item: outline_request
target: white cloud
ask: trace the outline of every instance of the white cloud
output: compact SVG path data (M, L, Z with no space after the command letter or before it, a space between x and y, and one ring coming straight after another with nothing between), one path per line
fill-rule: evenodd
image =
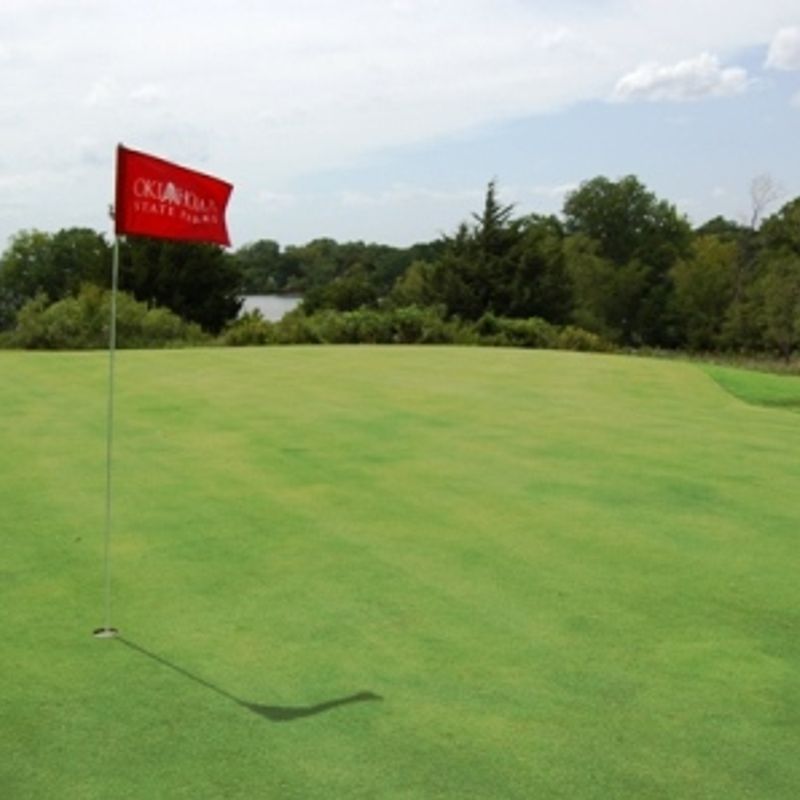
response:
M111 162L113 149L110 142L103 141L91 136L79 136L75 143L81 164L88 167L106 167Z
M362 193L365 188L338 171L386 155L388 161L412 158L416 147L500 129L509 121L543 114L542 128L558 124L558 112L607 98L611 86L634 65L651 60L657 65L619 81L618 99L659 96L682 99L743 91L748 82L745 70L721 66L711 55L688 62L687 74L674 74L686 53L732 54L762 45L798 14L796 0L597 0L560 3L523 0L295 0L243 0L220 7L218 0L194 0L189 14L185 4L148 0L126 3L97 0L0 0L5 13L0 34L0 60L6 80L0 103L0 153L23 172L41 169L69 175L69 200L43 191L30 206L35 217L0 218L6 230L61 220L66 207L89 224L102 224L112 175L101 181L99 164L112 162L116 141L221 175L237 184L237 213L243 227L260 228L269 197L259 197L259 189L280 189L336 197L343 187ZM400 179L430 187L474 185L465 154L463 165L411 171ZM393 184L393 174L383 195L375 179L366 187L378 210L404 210L423 219L412 197ZM550 167L557 156L547 153L534 179L520 175L519 183L554 182L575 174L576 166ZM425 215L452 210L444 198L425 197ZM473 200L453 198L451 204L473 209ZM537 202L547 201L549 187L540 187ZM504 167L488 163L484 178ZM80 144L64 149L63 141Z
M283 192L277 192L266 190L258 192L257 196L259 203L271 211L291 209L297 207L299 199L295 194Z
M45 183L49 176L41 171L24 173L0 174L0 190L7 191L15 191L31 189L41 185Z
M765 64L766 67L781 70L800 70L800 27L786 27L778 31L773 38L769 48Z
M746 70L738 67L722 67L717 57L708 53L704 53L696 57L665 66L655 63L644 64L618 81L613 92L613 99L621 101L646 100L651 101L674 101L679 102L700 100L709 97L728 96L743 93L749 84Z
M149 105L160 103L168 99L168 93L165 87L160 84L148 83L139 86L131 91L129 95L129 99L137 103Z
M105 77L97 80L93 83L88 91L84 96L83 103L87 108L93 108L105 106L112 102L117 93L117 88L116 81L111 78Z
M368 192L356 190L344 190L339 193L339 202L346 207L365 207L390 206L412 202L421 202L431 204L474 203L482 200L485 194L485 189L466 189L444 190L421 186L397 183L384 190L377 192Z
M540 185L531 187L530 193L535 196L557 199L563 198L571 192L579 188L579 184L575 182L552 185Z

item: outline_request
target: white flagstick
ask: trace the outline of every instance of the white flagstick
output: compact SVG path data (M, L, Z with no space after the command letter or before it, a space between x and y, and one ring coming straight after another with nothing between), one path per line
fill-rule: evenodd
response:
M111 567L110 550L112 519L112 466L113 444L114 392L114 376L116 341L116 304L119 264L119 237L115 235L112 264L112 281L109 344L109 369L107 423L106 502L104 544L104 626L94 630L93 635L98 638L112 638L118 635L117 629L111 627Z

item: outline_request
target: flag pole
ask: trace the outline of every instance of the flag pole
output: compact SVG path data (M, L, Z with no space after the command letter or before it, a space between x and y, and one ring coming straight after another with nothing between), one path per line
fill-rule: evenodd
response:
M106 461L106 493L104 537L104 626L94 630L93 635L98 638L113 638L118 635L118 629L111 627L111 562L110 554L112 522L112 481L114 402L114 383L116 340L116 307L119 265L119 236L115 234L112 261L112 285L110 303L109 350Z
M109 341L106 476L106 496L103 571L104 587L104 624L92 632L96 638L114 638L120 632L111 625L111 599L112 468L113 464L114 383L120 236L126 234L152 236L165 239L230 245L224 214L233 186L219 179L117 144L115 204L111 209L111 216L114 221L114 234Z

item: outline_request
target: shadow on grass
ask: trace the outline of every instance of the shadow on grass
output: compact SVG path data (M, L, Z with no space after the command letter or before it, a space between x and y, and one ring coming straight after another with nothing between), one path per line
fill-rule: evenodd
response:
M273 722L288 722L324 713L338 707L360 702L381 701L382 697L372 692L361 692L345 697L327 701L315 705L305 706L279 706L265 705L248 702L177 665L128 639L120 636L117 641L146 657L250 711Z

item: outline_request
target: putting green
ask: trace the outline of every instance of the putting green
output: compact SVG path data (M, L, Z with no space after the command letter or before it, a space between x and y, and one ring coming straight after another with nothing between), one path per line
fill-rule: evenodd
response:
M566 353L460 348L311 347L120 352L117 365L112 618L125 640L96 641L90 631L102 623L106 359L103 354L0 353L0 798L571 798L795 798L800 788L800 586L797 574L800 484L800 380L652 360Z

